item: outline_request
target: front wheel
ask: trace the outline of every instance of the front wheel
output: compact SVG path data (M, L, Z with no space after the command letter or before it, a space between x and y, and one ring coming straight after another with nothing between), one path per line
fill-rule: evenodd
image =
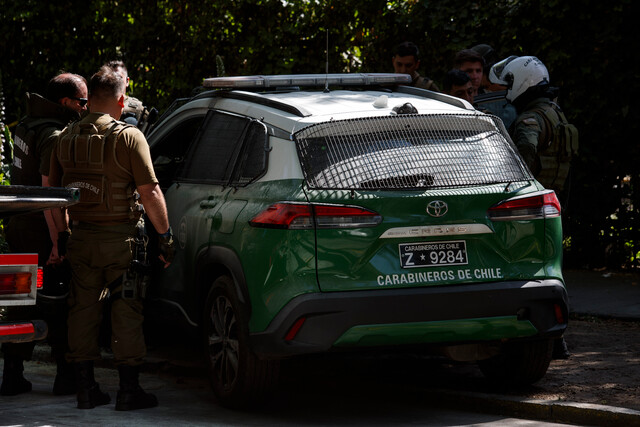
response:
M279 361L261 360L250 350L249 344L248 309L239 302L233 281L229 276L221 276L214 282L207 299L205 311L205 329L210 381L214 393L223 406L235 408L245 407L259 402L268 391L272 389L277 381L279 370Z
M478 361L478 366L486 377L491 381L501 386L524 386L532 384L542 378L545 374L552 358L553 340L547 339L534 341L510 343L503 343L500 354L489 359Z

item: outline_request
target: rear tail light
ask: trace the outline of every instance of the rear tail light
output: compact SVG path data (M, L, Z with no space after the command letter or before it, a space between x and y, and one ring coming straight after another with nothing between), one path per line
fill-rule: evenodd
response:
M39 290L43 288L44 279L43 270L42 268L38 267L37 274L37 289Z
M4 324L0 325L0 335L3 336L26 335L35 333L35 326L31 323L17 323L15 324Z
M0 274L0 295L31 294L32 274L29 272L20 272L18 273L4 273Z
M381 223L382 217L376 212L356 206L311 204L277 203L272 205L254 217L250 222L252 226L259 227L289 229L338 228L351 228L372 227Z
M550 218L559 217L561 214L561 207L555 192L551 190L548 190L543 192L539 192L532 195L528 195L505 200L490 208L488 212L489 218L494 221L502 221L525 220Z

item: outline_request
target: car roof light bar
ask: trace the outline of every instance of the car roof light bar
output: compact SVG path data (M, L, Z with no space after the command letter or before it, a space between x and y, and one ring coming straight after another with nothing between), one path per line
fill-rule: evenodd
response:
M326 85L356 85L360 86L379 85L406 85L411 84L411 76L406 74L384 73L357 73L355 74L311 74L289 75L264 75L208 78L204 80L203 86L209 88L246 89L252 89L286 87L294 86L301 87L323 87Z

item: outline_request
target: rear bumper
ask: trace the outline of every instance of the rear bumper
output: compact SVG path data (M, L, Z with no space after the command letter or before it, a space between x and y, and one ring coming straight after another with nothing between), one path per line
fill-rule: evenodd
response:
M0 323L0 343L19 342L28 342L36 340L40 340L46 338L48 331L47 324L42 320L35 320L31 321L3 322Z
M300 354L324 352L337 347L361 347L406 344L454 344L522 338L532 339L561 336L567 325L569 298L561 280L551 279L540 281L515 281L422 288L388 289L361 291L305 294L295 298L276 316L265 331L251 334L250 338L253 351L261 357L283 357ZM301 318L306 319L294 337L285 338L295 323Z

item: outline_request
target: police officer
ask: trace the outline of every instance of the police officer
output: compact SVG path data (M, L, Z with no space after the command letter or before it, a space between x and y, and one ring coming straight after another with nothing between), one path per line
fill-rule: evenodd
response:
M117 395L116 410L129 410L158 406L157 398L141 388L138 381L139 368L146 353L142 324L143 320L141 299L134 296L125 298L122 290L123 278L128 271L133 257L132 246L141 214L140 201L159 236L160 259L167 268L173 256L173 242L163 195L153 170L148 144L138 128L118 121L124 108L126 83L122 76L105 65L89 80L89 115L66 128L59 137L57 146L52 155L49 180L52 185L80 188L80 203L68 207L68 214L73 226L72 235L69 230L62 231L60 236L69 236L65 251L64 239L58 241L60 249L71 263L73 274L71 281L69 323L69 361L75 362L78 381L77 408L88 409L111 402L109 395L101 391L94 378L93 364L100 356L98 340L104 298L107 293L112 293L111 318L112 333L111 344L120 379L120 388ZM57 223L67 227L64 210L56 212Z
M125 105L123 113L120 119L125 122L137 126L144 131L149 117L149 112L140 100L134 97L128 96L125 93ZM121 75L124 79L128 89L130 80L127 69L123 61L119 60L113 60L104 65L107 66Z
M554 189L563 202L565 200L571 159L578 151L578 135L576 127L568 123L560 107L552 100L556 97L557 89L550 87L549 73L544 65L538 58L531 56L512 56L495 64L490 70L490 79L492 83L505 85L507 89L506 99L515 107L518 115L509 132L522 157L536 178L544 187Z
M440 90L433 80L422 76L417 71L420 66L419 49L413 42L403 42L395 47L392 62L395 73L404 74L408 74L411 76L412 80L411 86L438 92L440 92Z
M70 122L80 118L80 114L86 110L87 98L86 80L81 76L69 73L61 73L50 80L46 89L46 98L34 93L26 93L27 114L16 127L14 138L13 162L11 168L11 183L17 185L47 186L51 153L59 132ZM49 211L11 217L6 229L6 238L13 252L38 252L38 264L44 267L44 288L38 294L37 316L46 319L48 326L48 341L57 364L57 374L54 381L53 394L60 395L76 393L73 369L66 363L65 356L67 348L67 329L66 322L67 312L66 297L68 282L60 284L60 279L68 274L58 255L56 245L58 235ZM4 370L0 395L14 395L30 391L32 384L23 377L23 361L31 358L35 343L3 344Z
M536 178L543 186L554 190L562 202L566 205L569 170L572 157L578 152L578 135L576 127L568 123L564 114L558 105L552 101L556 96L557 89L550 87L550 80L548 70L540 60L533 56L511 56L495 64L490 70L490 79L492 83L505 85L507 89L506 99L515 106L518 115L510 129L510 134L523 159ZM570 355L564 337L554 341L553 359L568 359Z

